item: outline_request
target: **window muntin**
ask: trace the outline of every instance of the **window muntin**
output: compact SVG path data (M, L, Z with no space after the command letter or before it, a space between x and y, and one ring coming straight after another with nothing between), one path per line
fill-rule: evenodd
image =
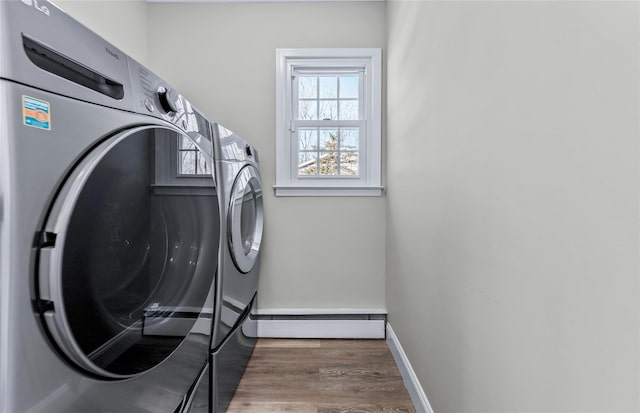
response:
M177 155L177 173L179 176L183 175L190 176L205 176L210 174L210 172L205 158L200 152L192 140L183 136L178 136Z

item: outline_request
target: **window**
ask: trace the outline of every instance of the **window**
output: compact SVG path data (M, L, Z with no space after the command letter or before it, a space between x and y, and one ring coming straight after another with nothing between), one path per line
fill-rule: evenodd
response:
M380 164L381 138L381 49L277 49L277 58L277 145L276 196L307 196L311 195L328 196L378 196L382 193Z
M167 188L186 187L200 187L211 186L212 172L212 159L201 151L190 138L183 134L163 128L155 132L157 137L154 148L155 170L154 186ZM203 138L203 142L209 142L207 138Z
M176 172L178 176L205 176L210 175L209 168L203 155L193 142L188 138L184 136L177 136L177 170Z

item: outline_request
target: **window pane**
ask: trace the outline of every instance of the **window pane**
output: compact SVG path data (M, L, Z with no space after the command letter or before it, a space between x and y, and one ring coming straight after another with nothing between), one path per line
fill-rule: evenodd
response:
M313 100L299 100L299 114L298 119L303 120L318 120L317 107L317 101Z
M355 128L343 128L340 132L340 139L341 137L340 148L342 150L359 150L359 129Z
M332 100L330 101L320 101L320 110L319 119L326 120L334 120L338 119L337 106L337 101Z
M317 152L300 152L298 158L299 158L298 165L298 174L302 176L317 175Z
M178 155L180 160L178 164L179 171L177 172L180 174L196 174L196 151L179 151Z
M319 78L320 80L320 98L337 98L337 77L331 76L332 77L324 76Z
M338 131L335 129L320 129L320 150L338 150Z
M299 165L302 166L307 166L306 164L310 163L309 162L317 159L317 152L315 151L307 151L303 152L299 152Z
M206 158L200 153L198 153L197 160L197 169L196 173L199 174L207 174L209 173L209 169L206 162Z
M194 143L188 138L183 136L180 136L179 141L179 148L182 149L196 149L196 147Z
M326 153L321 153L319 161L319 175L338 175L338 152L324 152Z
M350 76L340 76L340 98L359 98L359 76L355 75Z
M313 129L298 129L298 146L299 150L314 150L318 148L318 136L317 131L314 127Z
M298 86L298 98L317 98L317 77L300 76Z
M340 101L339 110L340 110L339 115L339 120L356 120L359 118L359 114L358 101L356 100L348 100L346 101Z
M342 152L340 155L340 175L355 176L359 174L359 161L358 152Z

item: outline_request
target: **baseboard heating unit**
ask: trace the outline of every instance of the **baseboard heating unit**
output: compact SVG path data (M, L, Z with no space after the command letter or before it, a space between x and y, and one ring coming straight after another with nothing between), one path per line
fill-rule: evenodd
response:
M258 337L271 338L324 338L381 339L385 338L386 310L382 309L260 309L254 317L257 322Z

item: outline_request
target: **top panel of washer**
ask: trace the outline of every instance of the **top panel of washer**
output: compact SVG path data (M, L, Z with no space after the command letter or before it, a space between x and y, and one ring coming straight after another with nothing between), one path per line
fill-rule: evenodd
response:
M12 0L0 2L0 48L2 55L0 62L0 78L21 83L36 88L88 102L152 116L166 120L186 132L197 132L211 139L208 123L189 101L156 75L71 17L55 5L46 0Z

